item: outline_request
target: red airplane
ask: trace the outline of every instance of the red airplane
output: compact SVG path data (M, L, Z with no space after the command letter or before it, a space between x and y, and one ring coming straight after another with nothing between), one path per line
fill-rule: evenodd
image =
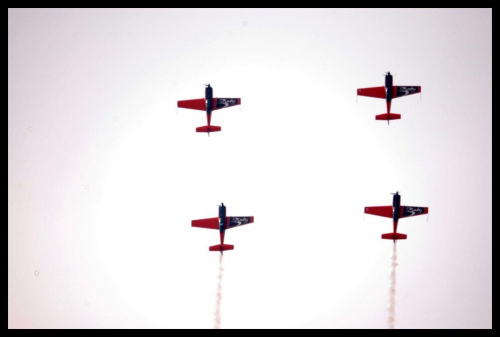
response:
M206 111L207 117L207 126L196 127L196 132L207 132L209 136L211 132L221 131L221 126L210 125L212 111L237 105L241 104L241 98L213 98L213 91L212 87L208 84L205 91L205 98L186 100L182 100L178 101L178 107L183 108L199 110Z
M222 203L219 207L219 217L209 218L204 219L192 220L192 227L198 227L212 229L218 229L220 233L220 244L214 245L209 247L209 251L220 251L222 255L224 250L233 250L235 245L224 244L224 238L225 230L229 229L254 222L254 216L232 216L226 217L226 206Z
M368 214L386 217L393 218L393 232L391 233L382 234L381 239L393 239L391 240L407 239L407 234L397 233L398 220L402 218L426 214L428 214L428 207L406 206L400 206L400 196L398 192L395 192L393 199L393 206L375 206L365 207L364 213Z
M385 76L385 86L362 88L357 88L357 95L386 99L387 113L383 114L376 115L376 120L387 120L388 124L390 120L400 119L402 115L390 113L391 103L392 99L406 96L422 92L421 91L421 86L393 86L393 82L392 75L388 71Z

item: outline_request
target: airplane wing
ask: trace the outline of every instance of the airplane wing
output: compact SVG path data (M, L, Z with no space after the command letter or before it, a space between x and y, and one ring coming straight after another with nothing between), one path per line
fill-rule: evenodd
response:
M421 86L393 86L393 98L396 98L410 95L414 94L422 92L421 91Z
M369 207L365 207L365 213L373 215L381 216L391 218L393 217L393 207L391 206L371 206Z
M404 206L400 206L400 218L415 216L419 215L428 214L428 207L405 206Z
M233 106L242 104L241 103L241 99L239 98L213 98L213 110L216 110Z
M379 87L359 88L357 89L357 93L358 95L371 97L378 98L386 98L386 94L385 87L383 86L379 86Z
M178 107L183 108L199 110L201 110L205 111L206 109L206 103L204 98L199 98L201 99L182 100L178 101Z
M212 229L219 229L219 218L217 217L213 218L208 218L204 219L192 220L192 227L198 227Z
M239 226L248 224L254 222L254 217L252 216L230 216L232 217L227 217L226 229L228 229Z

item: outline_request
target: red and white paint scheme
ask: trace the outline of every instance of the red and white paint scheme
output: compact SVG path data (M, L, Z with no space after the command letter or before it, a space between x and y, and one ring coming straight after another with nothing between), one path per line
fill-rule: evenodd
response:
M393 77L388 71L385 76L385 86L362 88L357 88L357 95L366 96L376 98L386 99L387 113L383 114L376 115L376 120L387 120L388 124L390 120L400 119L402 115L398 114L390 113L392 99L406 96L422 92L421 91L421 86L393 86Z
M200 219L196 220L192 220L192 227L198 227L219 230L220 234L220 244L214 245L209 247L209 251L220 251L222 255L225 250L234 250L234 245L224 244L224 240L225 230L255 222L253 216L230 216L226 217L226 207L222 202L219 208L219 217Z
M428 207L412 206L400 206L400 199L401 197L397 191L393 198L393 206L373 206L365 207L364 213L374 215L391 218L393 218L393 232L391 233L382 234L382 239L390 239L394 240L407 239L407 234L397 233L398 220L402 218L426 214L428 214Z
M196 132L207 132L209 136L211 132L222 131L220 126L211 125L211 117L212 111L229 107L241 104L241 98L213 98L213 88L208 84L205 91L205 98L186 100L182 100L178 101L178 107L181 108L192 109L206 111L207 119L207 126L196 127Z

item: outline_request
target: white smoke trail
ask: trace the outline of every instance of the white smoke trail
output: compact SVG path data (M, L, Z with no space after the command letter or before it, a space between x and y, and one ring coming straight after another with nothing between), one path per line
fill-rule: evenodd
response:
M221 293L222 289L222 282L223 272L224 270L222 262L223 262L223 254L220 254L219 263L219 269L218 282L217 289L216 302L215 317L214 328L216 329L220 329L221 319L221 314L220 310L222 295Z
M394 241L392 259L391 266L390 283L390 287L389 312L389 316L388 321L390 330L395 328L396 315L395 308L396 286L396 274L397 260L397 256L396 241Z

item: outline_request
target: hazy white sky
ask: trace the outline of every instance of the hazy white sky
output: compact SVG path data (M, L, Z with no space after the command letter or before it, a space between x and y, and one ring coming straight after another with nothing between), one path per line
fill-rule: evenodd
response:
M191 227L191 220L217 216L217 205L224 201L228 215L253 215L256 223L226 231L226 243L235 245L235 250L224 253L220 295L220 328L389 328L390 314L394 314L394 328L492 328L492 8L480 9L8 9L8 328L214 328L219 280L219 254L207 249L220 241L217 231ZM379 237L392 230L392 220L363 214L364 206L390 205L396 189L402 193L402 204L429 207L429 216L401 219L398 230L409 237L397 243L397 268L392 267L393 242ZM386 112L385 100L356 96L356 88L384 85L384 72L392 71L395 85L422 85L422 94L393 100L391 112L401 114L401 120L388 123L375 120L375 115ZM208 135L194 132L207 121L203 111L177 109L177 100L203 98L205 82L214 86L214 97L241 97L242 105L213 112L212 124L221 126L223 131ZM389 312L392 285L394 306Z

